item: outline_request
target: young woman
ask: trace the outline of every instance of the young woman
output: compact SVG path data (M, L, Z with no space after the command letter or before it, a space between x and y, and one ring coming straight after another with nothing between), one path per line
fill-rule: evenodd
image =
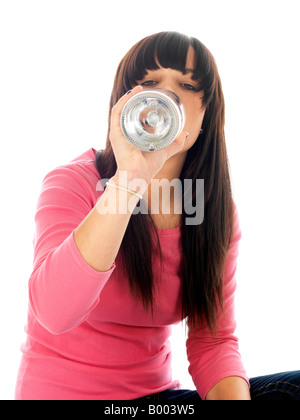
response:
M16 387L16 399L138 399L142 398L199 400L203 399L300 398L300 373L296 372L249 380L242 363L235 334L234 297L236 283L235 276L239 241L241 236L236 208L233 202L224 133L224 102L219 74L212 55L200 41L175 32L163 32L145 38L130 50L119 65L111 97L107 143L104 151L90 150L68 164L52 171L45 177L37 208L34 259L34 267L29 283L29 306L26 343L22 347L23 355ZM121 111L128 100L141 91L150 88L166 88L176 93L184 105L187 116L185 127L177 139L165 149L143 153L124 139L120 124ZM178 381L172 378L170 342L171 326L185 319L187 323L187 353L190 365L189 370L198 391L182 391ZM151 188L157 180L171 181L176 179L184 185L184 180L191 180L193 187L189 205L197 202L197 180L204 179L204 220L200 223L187 223L186 204L188 194L170 194L170 212L161 211L164 192ZM158 203L159 212L151 212L153 202ZM183 201L181 215L174 210Z

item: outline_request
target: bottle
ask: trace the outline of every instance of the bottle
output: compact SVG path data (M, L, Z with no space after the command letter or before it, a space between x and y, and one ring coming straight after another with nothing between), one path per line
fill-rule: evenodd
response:
M173 142L179 135L183 129L186 119L186 115L184 107L180 99L176 93L166 89L153 88L148 90L143 91L137 94L128 101L124 107L121 114L121 128L126 139L135 147L143 151L153 151L163 149Z

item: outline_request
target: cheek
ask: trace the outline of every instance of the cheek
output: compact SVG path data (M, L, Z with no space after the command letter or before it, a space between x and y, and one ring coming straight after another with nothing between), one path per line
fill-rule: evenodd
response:
M185 107L186 111L186 120L185 129L191 133L189 134L198 137L202 124L205 112L205 111L198 102L194 104L188 104L190 105Z
M189 150L194 144L197 140L199 136L203 121L205 113L205 110L200 108L200 112L199 109L199 104L198 107L198 111L197 113L197 108L191 109L186 109L186 123L184 129L185 130L189 132L189 137L186 142L183 149L184 152Z

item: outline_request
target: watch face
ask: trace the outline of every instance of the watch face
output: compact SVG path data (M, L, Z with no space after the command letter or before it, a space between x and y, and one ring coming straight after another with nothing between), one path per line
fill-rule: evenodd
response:
M176 139L184 127L186 116L184 107L179 98L174 92L164 89L151 89L139 93L130 99L123 108L121 116L121 128L126 139L135 147L144 151L152 151L162 149L166 147Z

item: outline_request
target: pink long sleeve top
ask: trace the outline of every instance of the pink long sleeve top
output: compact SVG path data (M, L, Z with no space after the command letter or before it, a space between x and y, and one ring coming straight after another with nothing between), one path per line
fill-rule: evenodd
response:
M86 263L76 246L73 236L74 231L95 205L101 193L97 187L99 175L94 165L96 150L90 149L75 160L50 172L44 179L35 217L36 227L34 243L34 266L29 282L29 305L26 329L27 338L22 347L22 357L16 387L16 399L45 400L121 400L134 399L168 389L180 388L179 381L172 378L171 351L169 339L172 325L181 322L181 304L182 282L180 273L181 261L180 229L158 230L165 267L164 276L155 303L154 316L144 310L141 302L133 300L119 255L109 272L97 272ZM225 313L220 313L220 324L217 342L212 338L208 328L203 328L188 337L186 342L190 373L201 398L205 399L207 392L220 380L229 376L238 376L248 380L239 352L237 339L234 334L236 326L234 314L234 296L236 285L235 276L238 252L238 244L241 235L236 214L234 234L227 258L224 276L224 299Z

